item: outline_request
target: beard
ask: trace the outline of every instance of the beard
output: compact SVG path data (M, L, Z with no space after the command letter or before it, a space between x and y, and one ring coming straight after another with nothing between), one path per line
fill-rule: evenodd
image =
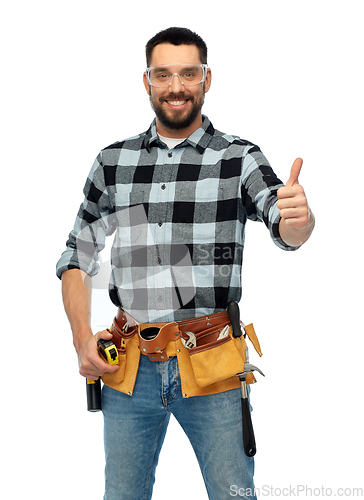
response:
M185 93L173 94L169 94L167 98L165 97L157 99L152 97L152 93L150 90L150 103L152 108L160 122L166 127L173 130L178 130L186 128L192 124L199 114L203 106L205 93L205 84L203 87L203 93L201 97L195 97ZM188 99L192 104L192 108L189 110L185 110L177 111L179 110L166 109L165 100L186 100Z

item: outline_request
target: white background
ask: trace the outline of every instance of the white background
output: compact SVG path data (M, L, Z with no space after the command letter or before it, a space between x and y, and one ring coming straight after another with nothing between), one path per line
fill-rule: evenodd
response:
M188 27L198 32L208 44L213 83L203 109L217 129L240 136L260 145L279 177L287 181L292 162L299 155L304 161L300 179L318 223L308 245L293 253L280 252L271 242L263 224L247 224L242 320L254 323L265 355L260 359L251 352L251 360L267 374L252 390L253 417L258 449L256 457L256 486L278 498L282 488L302 486L327 489L364 487L362 478L363 416L363 271L362 258L363 154L363 51L362 6L360 1L295 0L202 2L128 2L112 0L14 1L1 8L2 77L1 82L2 159L1 186L3 222L1 234L2 296L1 486L8 500L19 498L101 500L103 493L103 463L102 415L86 412L85 381L80 377L69 327L63 309L55 266L74 221L86 176L100 148L148 129L153 116L142 82L145 43L159 30L175 25ZM175 421L171 423L162 452L155 487L154 499L208 499L190 445ZM94 296L99 310L94 322L108 326L113 312L99 293Z

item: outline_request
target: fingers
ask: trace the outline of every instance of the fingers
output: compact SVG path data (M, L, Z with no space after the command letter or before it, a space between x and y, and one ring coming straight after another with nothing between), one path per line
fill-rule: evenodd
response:
M107 330L103 330L98 332L95 334L96 344L98 341L98 340L102 339L106 340L110 340L112 338L112 334Z
M282 187L278 189L277 194L278 200L277 205L279 209L290 208L297 206L306 205L307 203L306 195L302 186L297 184L292 187Z
M284 220L287 226L295 227L298 229L302 229L308 224L309 220L309 216L308 209L304 207L300 209L296 208L281 210L281 216Z
M298 228L302 228L308 223L309 211L306 197L303 188L298 184L293 188L282 187L278 191L278 196L277 207L279 208L281 216L285 221L288 226L295 226Z
M80 366L80 374L85 377L94 380L96 380L101 377L106 373L113 373L119 370L119 366L117 365L112 366L107 363L101 359L99 355L97 355L99 359L94 360L89 362L85 361L85 363Z
M105 373L113 373L120 369L118 365L111 366L100 357L97 346L97 341L101 339L109 340L113 336L107 330L103 330L90 338L85 347L83 353L79 357L79 371L81 375L92 380L96 380Z

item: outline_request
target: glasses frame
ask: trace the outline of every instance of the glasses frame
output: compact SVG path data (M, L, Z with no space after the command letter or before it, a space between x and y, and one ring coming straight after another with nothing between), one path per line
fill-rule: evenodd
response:
M168 88L173 82L175 76L178 77L182 85L189 87L195 86L205 81L207 75L207 71L208 65L206 64L201 64L181 63L171 64L163 65L152 67L148 67L145 72L148 83L152 86L156 88ZM171 75L170 82L166 86L155 85L151 82L150 75L151 70L157 68L165 68L171 66L175 66L178 64L189 66L194 65L192 66L197 66L201 67L203 71L203 75L201 80L197 83L191 84L187 84L183 82L179 74L175 73Z

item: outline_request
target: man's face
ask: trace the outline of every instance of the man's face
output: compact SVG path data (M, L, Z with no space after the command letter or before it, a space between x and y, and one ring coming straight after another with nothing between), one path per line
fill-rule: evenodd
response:
M158 87L150 86L144 74L144 83L150 97L150 101L157 118L157 130L162 135L173 137L187 137L202 125L202 120L201 110L204 100L204 94L210 89L211 75L210 71L208 68L205 82L191 86L184 86L177 76L174 77L171 84L167 87ZM158 66L171 65L172 73L174 63L177 69L179 64L184 63L197 64L201 64L199 52L195 45L185 45L175 46L171 44L158 44L153 51L150 66Z

